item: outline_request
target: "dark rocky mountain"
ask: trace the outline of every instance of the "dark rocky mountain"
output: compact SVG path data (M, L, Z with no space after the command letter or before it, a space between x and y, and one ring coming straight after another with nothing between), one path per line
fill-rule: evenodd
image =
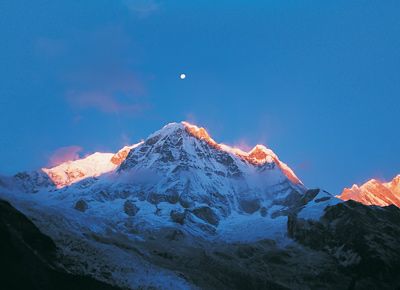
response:
M323 216L317 221L298 218L294 215L288 218L288 235L301 244L316 251L321 251L335 258L337 263L337 270L352 279L348 289L400 289L400 209L393 205L385 207L369 206L353 201L349 201L326 208Z
M0 288L9 290L16 289L31 289L44 290L63 289L67 290L74 289L97 289L110 290L119 288L97 281L89 277L70 274L57 263L57 249L55 243L47 236L41 233L37 227L26 217L14 208L6 201L0 200Z

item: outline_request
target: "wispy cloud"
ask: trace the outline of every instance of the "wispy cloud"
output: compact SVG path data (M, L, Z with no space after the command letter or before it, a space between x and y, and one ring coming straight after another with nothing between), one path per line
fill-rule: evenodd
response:
M94 108L99 110L105 113L131 113L135 114L143 110L144 106L138 103L137 104L131 103L125 103L119 98L113 95L98 91L90 91L76 92L72 91L67 94L67 98L71 105L77 108L83 109L88 108Z
M160 6L160 4L154 0L124 0L124 4L127 6L130 11L139 17L144 18L149 16L155 13L155 12L159 10Z
M239 139L239 140L233 143L232 147L238 148L244 151L248 152L255 146L249 145L249 144L248 140L243 139Z
M135 115L148 107L145 100L146 91L141 77L135 68L140 59L140 51L128 33L120 26L112 25L110 26L102 27L94 31L81 31L69 37L62 39L53 39L41 38L37 40L37 52L45 61L50 62L65 89L65 98L69 105L75 110L95 109L104 113L110 113ZM153 9L151 4L148 9Z
M75 160L80 158L79 151L80 153L83 149L83 148L79 146L74 145L72 146L68 146L59 148L53 152L49 158L48 165L49 167L53 167L58 165L64 162L69 161Z
M69 104L75 109L82 109L93 108L105 113L122 113L135 114L140 112L148 106L143 101L145 89L137 79L131 72L123 71L96 73L90 71L78 73L74 75L71 84L72 89L68 90L66 94L66 98Z

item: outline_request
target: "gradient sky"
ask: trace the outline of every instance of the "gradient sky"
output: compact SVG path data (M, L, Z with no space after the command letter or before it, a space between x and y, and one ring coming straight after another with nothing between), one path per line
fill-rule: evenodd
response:
M97 151L114 151L126 144L135 143L169 122L186 120L207 128L216 141L247 148L261 142L274 150L283 161L289 164L308 187L321 187L338 194L343 187L372 178L390 179L400 171L400 1L319 1L286 1L193 1L159 0L27 1L9 0L0 2L0 172L7 174L26 169L33 169L51 164L56 152L74 157ZM188 74L185 80L178 79L181 72Z

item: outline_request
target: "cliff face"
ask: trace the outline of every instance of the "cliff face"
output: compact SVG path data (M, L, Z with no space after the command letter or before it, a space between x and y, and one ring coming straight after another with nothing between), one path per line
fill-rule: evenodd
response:
M11 206L8 202L0 200L0 271L1 275L0 286L1 289L36 289L40 290L53 289L118 289L108 285L97 281L88 277L72 275L57 266L56 244L47 236L43 235L34 224L21 213Z
M382 207L364 205L354 201L348 201L327 208L323 216L318 221L302 219L293 215L288 218L288 235L299 243L315 250L322 251L335 258L341 271L352 278L352 289L375 289L378 284L380 289L394 289L400 286L400 278L398 273L400 266L400 209L394 206Z

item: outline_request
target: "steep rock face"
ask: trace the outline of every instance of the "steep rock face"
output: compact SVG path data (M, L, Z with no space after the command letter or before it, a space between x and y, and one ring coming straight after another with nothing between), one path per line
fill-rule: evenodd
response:
M124 212L129 216L135 216L140 209L136 206L134 202L130 200L126 200L124 204Z
M115 154L112 156L111 161L114 164L118 166L125 160L131 150L136 147L140 145L142 143L140 143L129 146L126 146L121 149Z
M382 207L369 207L353 201L348 201L327 208L319 220L310 220L293 215L288 218L288 235L300 243L313 249L326 252L335 259L346 275L352 277L351 289L397 289L400 285L400 279L398 272L400 265L400 209L394 206Z
M354 185L350 188L345 188L342 193L337 197L343 200L354 200L362 203L366 205L377 205L382 206L395 205L400 208L400 175L396 175L391 182L381 182L375 179L372 179L360 186Z
M7 202L0 200L0 270L1 276L0 287L3 289L39 289L37 290L56 289L118 289L87 277L73 275L66 272L57 266L56 246L50 238L42 234L31 221L15 209Z

